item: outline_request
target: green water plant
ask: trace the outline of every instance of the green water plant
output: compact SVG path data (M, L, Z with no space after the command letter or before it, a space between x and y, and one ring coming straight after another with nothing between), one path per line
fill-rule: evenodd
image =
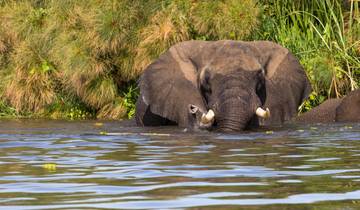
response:
M127 111L127 116L129 119L134 117L135 116L135 112L136 106L135 107L136 101L139 95L139 90L137 86L136 88L136 84L132 83L132 84L128 86L124 92L124 97L123 95L124 101L123 99L123 104Z
M0 117L6 117L4 118L13 117L17 117L18 115L15 108L11 107L3 102L4 101L0 101Z

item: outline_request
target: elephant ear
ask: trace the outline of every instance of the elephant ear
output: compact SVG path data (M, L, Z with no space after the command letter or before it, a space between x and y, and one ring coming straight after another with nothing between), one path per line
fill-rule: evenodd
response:
M266 76L265 87L266 85L266 100L264 106L269 108L271 113L271 117L261 122L264 125L269 125L280 124L291 119L296 116L297 116L298 108L311 92L311 86L309 81L303 68L296 57L288 50L276 44L272 44L265 51L269 53L268 59L265 66ZM269 45L269 42L264 45Z
M193 104L203 109L205 106L200 92L197 86L197 69L193 62L188 58L179 45L175 45L162 55L154 62L147 67L140 79L139 85L140 89L140 95L137 103L142 105L137 110L137 118L145 118L148 109L151 113L167 119L176 123L180 126L188 126L188 110L189 104Z

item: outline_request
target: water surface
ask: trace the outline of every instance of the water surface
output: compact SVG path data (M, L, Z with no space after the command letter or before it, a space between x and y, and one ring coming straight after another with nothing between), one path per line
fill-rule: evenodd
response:
M288 126L280 128L270 128L239 134L199 133L185 132L181 129L172 127L156 128L136 128L121 122L80 121L76 122L31 120L1 120L0 125L0 209L171 209L200 208L217 209L221 208L240 209L358 209L360 205L360 124L352 124Z

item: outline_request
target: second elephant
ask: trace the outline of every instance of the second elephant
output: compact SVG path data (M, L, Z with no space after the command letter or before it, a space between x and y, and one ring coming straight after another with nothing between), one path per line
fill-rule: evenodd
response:
M343 122L360 122L360 89L351 92L343 98L339 99L329 99L324 102L320 105L305 113L301 115L295 119L296 122L305 123L320 123Z

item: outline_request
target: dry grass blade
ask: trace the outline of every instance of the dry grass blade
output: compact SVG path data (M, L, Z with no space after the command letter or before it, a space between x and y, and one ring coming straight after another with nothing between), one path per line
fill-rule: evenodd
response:
M256 5L256 2L252 0L245 0L241 1L233 0L229 0L223 1L215 0L213 1L199 1L194 7L192 11L192 18L194 22L194 26L197 31L201 34L217 39L244 39L251 34L255 28L258 24L258 20L257 18L260 11Z
M136 54L134 68L136 72L140 72L156 57L167 49L172 45L179 42L191 39L191 31L187 16L189 11L184 11L179 8L177 4L173 3L159 11L152 17L151 17L149 25L143 28L140 33L140 41L139 45L136 50Z

